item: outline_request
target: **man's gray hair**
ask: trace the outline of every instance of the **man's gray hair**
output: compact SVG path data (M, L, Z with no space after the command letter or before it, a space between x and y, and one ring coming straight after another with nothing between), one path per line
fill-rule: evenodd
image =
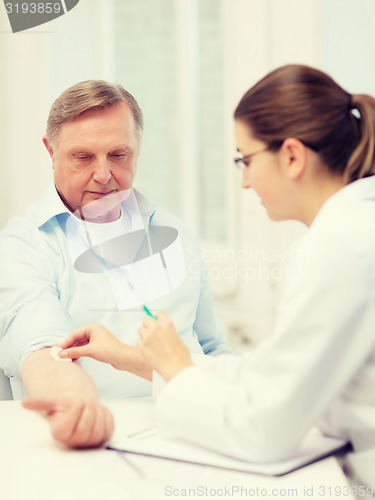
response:
M73 120L86 111L91 110L103 110L124 101L131 109L134 117L139 143L141 142L143 127L143 114L135 98L120 85L101 80L88 80L76 84L66 90L56 99L51 108L47 122L47 129L46 133L48 141L52 144L55 142L60 128L65 124Z

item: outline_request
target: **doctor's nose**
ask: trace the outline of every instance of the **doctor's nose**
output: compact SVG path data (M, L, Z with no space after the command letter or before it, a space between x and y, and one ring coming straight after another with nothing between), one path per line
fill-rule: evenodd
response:
M102 160L98 159L96 162L93 176L94 180L101 184L106 184L110 179L112 174L111 173L109 161L108 162L107 158Z
M248 189L252 187L251 186L249 178L248 168L245 167L242 171L241 183L241 187L244 189Z

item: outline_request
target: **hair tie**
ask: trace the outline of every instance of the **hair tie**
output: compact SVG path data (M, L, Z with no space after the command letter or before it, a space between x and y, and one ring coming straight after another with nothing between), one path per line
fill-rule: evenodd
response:
M360 119L361 117L357 102L357 94L350 94L350 103L349 112L354 115L357 119Z

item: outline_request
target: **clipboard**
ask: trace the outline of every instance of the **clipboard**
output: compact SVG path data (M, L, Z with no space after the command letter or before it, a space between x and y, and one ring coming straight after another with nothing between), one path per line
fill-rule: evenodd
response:
M190 443L179 438L157 432L146 431L145 433L110 442L107 448L121 452L146 456L155 458L175 461L247 473L251 473L269 476L281 476L333 455L346 452L351 450L351 445L345 440L324 436L314 429L308 433L295 454L286 460L264 463L250 462L234 458Z

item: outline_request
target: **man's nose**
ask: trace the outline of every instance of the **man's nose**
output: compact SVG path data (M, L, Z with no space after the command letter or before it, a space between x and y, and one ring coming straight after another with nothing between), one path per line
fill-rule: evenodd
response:
M110 166L109 162L107 158L102 158L104 159L97 159L95 163L95 168L93 176L95 181L96 181L102 184L106 184L110 179L112 174L111 173Z

